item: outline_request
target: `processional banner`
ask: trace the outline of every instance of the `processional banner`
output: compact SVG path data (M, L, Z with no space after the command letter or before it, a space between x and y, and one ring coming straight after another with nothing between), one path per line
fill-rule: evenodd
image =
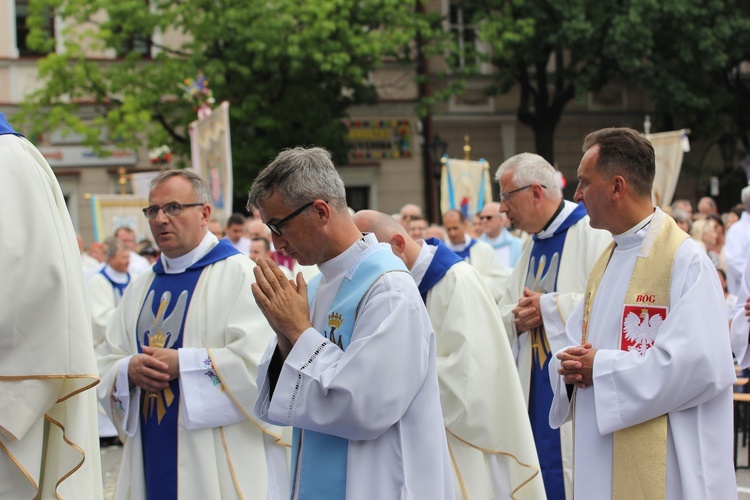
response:
M690 151L687 129L653 134L644 135L651 143L655 151L656 169L652 190L652 197L655 204L661 207L665 207L670 205L674 196L681 169L684 153Z
M100 242L114 235L116 229L125 226L131 228L135 233L137 242L145 238L152 239L148 222L141 210L148 206L148 198L143 196L107 194L92 194L91 199L94 240Z
M489 164L484 158L477 161L452 159L446 156L442 158L441 179L441 214L453 209L462 211L467 220L480 212L484 204L492 201L491 186L489 175Z
M192 170L201 175L208 183L210 188L213 208L213 216L224 224L232 213L233 187L233 180L229 112L229 103L225 100L209 115L191 123L190 128L192 164Z

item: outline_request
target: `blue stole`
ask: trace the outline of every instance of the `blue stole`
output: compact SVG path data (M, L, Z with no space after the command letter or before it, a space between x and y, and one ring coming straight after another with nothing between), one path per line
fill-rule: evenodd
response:
M470 262L470 249L476 244L477 240L473 238L471 238L469 243L463 250L459 251L453 251L453 252L464 260L468 262Z
M139 314L136 335L139 353L143 353L141 345L177 349L182 348L184 325L193 292L203 269L209 265L239 253L230 243L222 240L202 258L180 274L166 274L161 260L157 260L153 267L155 275ZM165 390L157 392L142 391L140 421L144 471L146 487L146 497L150 499L177 499L178 469L178 428L180 388L178 379L174 379Z
M113 288L115 299L115 305L118 305L120 301L125 289L128 285L131 278L129 273L127 273L127 281L124 283L119 283L114 281L106 272L106 265L98 272L106 278Z
M5 117L3 113L0 113L0 135L12 134L23 138L23 135L15 131L9 123Z
M299 476L298 489L298 500L342 500L346 498L346 481L349 440L336 436L295 427L293 432L292 453L291 489L293 495L297 476ZM387 272L396 271L408 272L403 262L394 255L389 245L381 243L366 248L348 271L328 312L328 328L322 332L322 335L345 351L351 340L359 304L374 282ZM308 283L308 299L311 307L322 275L318 274Z
M529 396L529 415L548 499L565 499L565 493L562 469L562 456L559 429L552 429L549 425L549 413L553 396L548 374L548 367L551 356L549 343L544 328L540 326L530 331L532 347L532 363ZM535 235L529 263L526 285L533 291L547 293L556 291L559 264L568 229L584 217L587 213L583 204L579 204L549 239L540 239Z
M454 252L449 249L444 243L436 238L430 238L425 240L425 244L437 247L437 249L418 287L420 293L424 302L426 303L428 292L436 283L440 281L450 268L457 263L464 260Z

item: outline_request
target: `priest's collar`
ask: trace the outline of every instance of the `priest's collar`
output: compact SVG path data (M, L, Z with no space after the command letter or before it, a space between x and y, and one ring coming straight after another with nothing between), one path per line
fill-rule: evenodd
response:
M448 248L456 252L460 252L466 249L467 246L472 242L472 238L467 234L464 235L464 243L454 244L449 239L444 242Z
M613 235L613 238L618 246L619 247L627 247L632 244L638 243L645 237L646 231L642 231L650 224L654 217L658 208L657 208L651 214L639 222L627 231L618 235Z
M545 239L553 236L555 232L573 211L577 208L577 204L563 199L555 214L543 229L536 234L537 239Z
M437 250L437 247L427 244L424 240L420 240L421 250L415 262L410 271L418 287L424 277L427 270L428 269Z
M122 284L124 283L128 283L129 277L128 272L124 273L117 271L107 264L105 267L105 271L107 275L110 279L116 283Z
M651 222L655 214L655 211L648 216L639 222L637 224L627 231L617 236L625 236L630 234L634 234L644 228L647 224Z
M355 261L361 252L371 246L378 244L377 238L374 233L366 233L363 237L354 242L350 247L340 254L332 258L325 262L318 264L318 268L326 280L334 279L336 276L343 275Z
M219 241L213 233L207 231L199 245L191 251L184 255L174 258L169 258L163 252L160 257L165 274L176 274L184 272L186 269L206 255Z

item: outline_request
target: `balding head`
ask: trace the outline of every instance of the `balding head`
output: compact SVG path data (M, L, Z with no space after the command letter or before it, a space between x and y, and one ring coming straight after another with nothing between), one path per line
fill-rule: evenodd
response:
M374 233L379 242L390 244L395 255L401 259L406 264L408 268L412 267L421 249L420 245L413 240L399 222L393 219L390 215L371 210L361 210L354 215L354 221L358 229L364 233Z

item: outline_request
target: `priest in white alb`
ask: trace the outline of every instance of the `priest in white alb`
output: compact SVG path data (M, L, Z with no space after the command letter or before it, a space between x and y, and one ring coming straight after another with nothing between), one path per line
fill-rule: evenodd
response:
M669 217L651 203L651 190L655 169L654 151L649 142L633 129L618 128L595 131L584 139L584 156L578 169L577 199L587 206L592 226L611 231L615 241L597 262L588 281L583 302L576 308L567 324L568 347L558 351L549 368L554 397L549 419L553 427L571 419L574 427L574 494L576 499L720 499L738 498L733 462L733 421L732 386L735 379L723 295L715 269L706 255Z
M0 228L2 232L0 239L0 300L3 305L0 309L0 499L101 499L103 495L99 447L96 429L96 396L93 388L99 383L93 346L80 253L65 199L52 170L40 152L27 140L15 131L0 112Z
M115 494L115 499L240 498L288 498L287 446L281 440L280 429L252 418L252 408L258 392L254 383L262 351L273 334L252 298L253 263L225 239L219 240L207 230L211 212L209 187L204 179L189 170L166 170L152 179L148 207L143 209L161 256L150 271L135 278L125 292L107 327L105 355L99 362L102 383L97 394L125 446Z
M532 235L514 269L499 305L500 312L514 352L523 392L527 405L548 499L572 499L572 430L568 424L556 430L549 427L548 418L552 397L548 371L549 361L556 350L565 346L565 325L572 311L581 299L589 273L597 258L611 241L610 233L590 227L584 206L564 200L557 182L555 169L541 155L521 153L506 160L495 173L501 189L500 211L504 212L515 227Z
M355 221L360 231L374 233L380 241L389 244L394 254L401 259L410 271L425 302L436 337L437 367L444 421L453 468L456 499L492 498L539 499L545 496L544 489L525 405L512 355L494 299L478 272L436 239L414 241L396 220L386 214L368 210L355 213Z

